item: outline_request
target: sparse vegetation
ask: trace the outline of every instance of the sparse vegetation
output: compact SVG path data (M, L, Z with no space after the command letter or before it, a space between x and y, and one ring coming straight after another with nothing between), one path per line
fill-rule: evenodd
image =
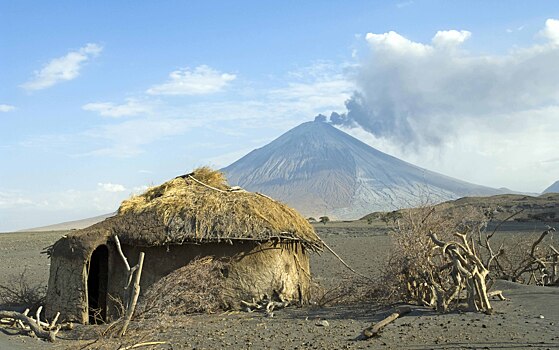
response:
M433 208L422 208L407 213L402 219L397 221L392 237L394 244L394 251L383 279L385 288L378 295L385 300L410 302L434 307L438 312L444 312L457 306L462 297L465 296L469 309L490 312L491 308L487 295L486 279L489 271L479 255L479 249L473 241L474 236L486 227L486 217L478 211L469 210L453 216L442 215Z
M27 276L27 267L20 274L11 276L5 283L0 283L0 304L8 306L25 306L32 310L34 310L44 303L46 292L46 286L39 284L32 284Z
M479 237L478 241L481 247L485 249L487 255L493 255L494 257L491 262L491 277L494 279L502 279L524 284L549 285L555 285L559 284L559 251L553 246L553 235L555 228L549 227L544 231L538 235L530 234L515 240L507 240L502 242L498 249L494 249L491 245L491 240L493 233L486 234L485 237Z
M388 213L380 218L386 222L393 222L393 231L391 238L394 244L394 251L385 269L381 285L385 287L375 289L373 295L378 301L386 303L401 301L431 306L443 313L466 302L469 309L490 312L492 308L487 297L489 288L497 278L528 284L550 285L559 283L559 253L553 245L552 235L555 229L550 227L540 234L509 240L502 239L501 245L496 250L493 245L495 231L487 231L488 222L500 211L469 205L449 208L439 206ZM507 216L506 220L514 219L514 214Z
M327 216L323 216L319 218L319 222L320 222L325 225L330 221L330 218Z

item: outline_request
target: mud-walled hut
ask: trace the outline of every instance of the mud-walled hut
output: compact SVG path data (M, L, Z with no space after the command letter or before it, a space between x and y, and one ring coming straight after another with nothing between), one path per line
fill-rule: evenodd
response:
M209 257L228 259L227 268L222 271L225 281L223 295L227 308L234 309L241 307L241 300L249 301L272 297L303 304L309 301L310 287L309 251L322 250L322 244L311 225L293 209L264 195L229 187L223 174L204 167L149 189L144 193L124 201L115 216L87 228L69 233L58 241L50 248L51 264L46 303L48 318L60 311L62 319L86 324L92 321L94 316L107 321L116 317L120 300L124 300L124 290L127 283L127 268L118 251L115 235L120 242L123 252L132 267L136 263L140 252L145 253L140 285L142 292L168 274L186 265L195 258Z

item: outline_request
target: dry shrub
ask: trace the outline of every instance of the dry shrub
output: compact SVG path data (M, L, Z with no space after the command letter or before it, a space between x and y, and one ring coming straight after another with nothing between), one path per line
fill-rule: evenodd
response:
M0 304L7 306L24 306L33 310L42 305L44 305L46 294L46 286L39 284L31 284L26 274L28 269L24 269L24 271L18 275L12 275L6 283L0 284Z
M164 277L149 288L144 296L139 308L139 316L148 317L161 315L182 315L196 313L212 313L224 308L222 293L225 279L222 272L228 263L211 257L205 257L194 260L185 266Z
M550 228L542 233L536 234L528 234L512 239L501 238L502 243L498 250L498 256L493 261L491 266L492 276L495 279L504 279L519 283L545 285L555 284L559 283L558 262L559 255L553 245L555 244L553 233L556 229Z
M393 246L392 255L384 270L379 287L373 293L374 298L384 303L411 302L437 307L438 311L445 311L450 307L454 306L449 303L459 299L459 295L466 285L463 279L457 281L455 277L461 273L453 262L453 256L460 254L471 260L461 246L472 247L474 255L478 255L473 238L485 229L487 221L483 212L470 208L462 208L454 211L450 214L437 212L432 206L407 211L398 219L391 235ZM444 248L436 243L441 241L451 243Z

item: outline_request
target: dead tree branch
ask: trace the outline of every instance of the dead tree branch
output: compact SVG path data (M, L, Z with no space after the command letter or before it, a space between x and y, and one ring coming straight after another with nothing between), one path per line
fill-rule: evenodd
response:
M138 299L140 292L140 282L143 265L145 255L144 252L140 252L138 265L136 265L137 269L136 270L131 299L126 311L124 322L121 332L121 336L124 336L126 332L135 310Z
M34 334L38 337L49 341L54 342L57 334L60 329L60 325L51 330L44 330L38 322L32 318L21 313L16 312L12 311L0 311L0 318L4 318L11 319L21 322L29 327Z
M384 319L378 322L363 330L362 333L363 338L368 339L372 337L378 336L383 328L387 325L393 322L400 317L405 315L411 312L411 307L401 307L393 313Z

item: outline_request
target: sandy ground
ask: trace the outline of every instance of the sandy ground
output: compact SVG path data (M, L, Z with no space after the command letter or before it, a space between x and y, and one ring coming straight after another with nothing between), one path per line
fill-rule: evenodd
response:
M0 349L118 349L120 345L130 345L146 341L164 341L168 343L151 348L160 349L385 349L559 349L559 288L524 286L508 282L498 282L497 288L504 290L508 301L494 301L495 314L489 315L474 313L454 313L438 315L425 308L414 308L412 313L387 326L379 338L359 341L360 332L372 323L384 318L390 311L365 303L350 306L290 308L276 311L271 319L260 312L171 317L143 322L141 332L137 323L131 325L130 336L121 340L94 339L90 336L103 330L98 326L79 327L74 331L59 334L61 339L52 345L26 336L13 335L9 329L0 328ZM389 239L381 227L343 223L316 227L319 233L328 244L359 272L368 275L376 275L389 250ZM46 284L48 277L48 258L38 253L61 236L61 232L0 234L0 283L27 268L27 274L32 281ZM337 285L350 273L331 255L325 252L312 257L312 272L323 286L330 288ZM76 340L81 337L90 339Z

